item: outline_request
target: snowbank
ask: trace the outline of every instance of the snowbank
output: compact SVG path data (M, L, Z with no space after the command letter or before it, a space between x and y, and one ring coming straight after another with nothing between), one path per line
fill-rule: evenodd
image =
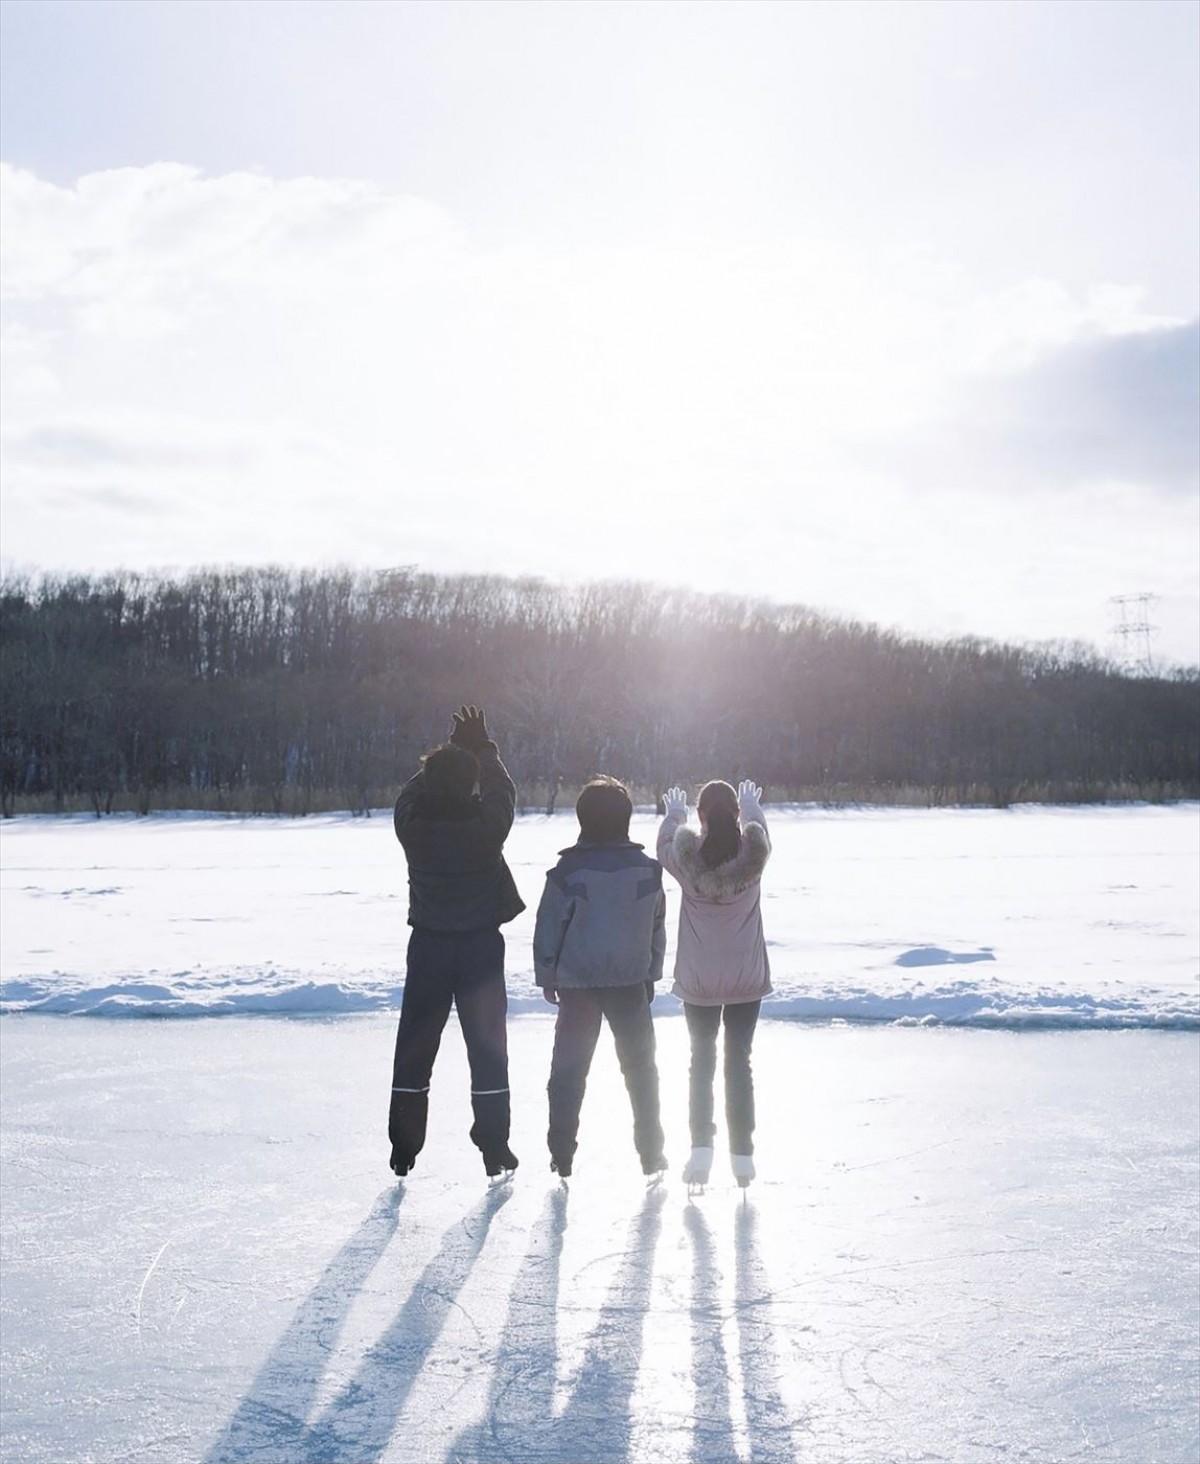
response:
M764 883L764 912L775 989L766 1014L800 1020L1024 1028L1200 1028L1200 822L1197 805L990 810L770 810L774 852ZM387 815L366 819L329 815L303 820L175 816L143 818L21 818L1 827L0 1010L112 1017L184 1017L249 1014L319 1017L397 1008L402 997L406 907L404 865ZM573 817L524 815L515 824L508 854L529 909L507 929L511 1008L516 1014L544 1009L531 977L532 916L545 870L576 833ZM652 847L656 821L644 812L635 818L635 835ZM677 893L668 879L669 921L673 935ZM664 994L657 1010L669 1015L679 1004Z

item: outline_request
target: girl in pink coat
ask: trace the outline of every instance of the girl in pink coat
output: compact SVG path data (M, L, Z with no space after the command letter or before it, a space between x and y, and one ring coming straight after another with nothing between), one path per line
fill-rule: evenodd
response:
M676 786L664 795L666 814L657 837L657 858L681 886L682 899L672 992L683 999L691 1046L689 1113L693 1149L683 1177L689 1185L705 1185L711 1169L715 1132L713 1090L718 1032L724 1026L725 1105L733 1175L744 1188L754 1176L753 1151L754 1107L751 1049L762 998L772 990L760 906L760 881L771 847L760 802L762 789L745 780L736 791L729 783L714 781L704 785L698 800L699 833L688 826L687 794Z

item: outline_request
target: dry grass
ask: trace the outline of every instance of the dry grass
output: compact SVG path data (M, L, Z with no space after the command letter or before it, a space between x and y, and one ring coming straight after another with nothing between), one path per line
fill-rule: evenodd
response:
M1165 782L1142 785L1119 783L1107 785L1047 784L1024 786L1001 792L982 784L959 788L900 785L771 785L764 788L763 804L802 804L833 808L876 807L1006 807L1014 803L1075 804L1138 802L1168 803L1200 798L1200 787ZM151 794L115 793L106 813L211 812L234 815L295 817L332 812L367 813L392 807L399 785L369 789L365 804L342 789L317 790L307 797L299 789L287 789L279 800L268 790L248 788L229 790L167 790ZM50 794L17 796L9 812L19 815L96 813L92 799L86 794L73 794L58 801ZM523 813L547 812L550 801L549 785L533 783L518 788L518 807ZM578 785L563 785L556 794L554 808L559 813L572 811L580 790ZM656 805L657 789L634 783L629 789L636 807ZM694 802L699 783L688 789Z

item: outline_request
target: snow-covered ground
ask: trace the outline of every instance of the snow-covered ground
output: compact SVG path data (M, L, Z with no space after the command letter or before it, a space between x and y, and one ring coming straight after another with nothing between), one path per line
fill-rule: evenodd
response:
M394 1020L371 1015L306 1021L237 1017L179 1022L3 1020L3 1459L14 1464L340 1461L344 1464L659 1464L883 1464L1093 1460L1126 1464L1193 1464L1197 1456L1198 1044L1193 1033L1054 1031L1028 1033L762 1023L757 1048L760 1177L742 1200L720 1155L710 1190L690 1203L677 1174L685 1151L686 1032L678 1019L660 1023L660 1057L672 1174L649 1188L634 1159L627 1104L607 1039L600 1047L569 1191L548 1173L543 1135L552 1017L522 1016L511 1024L518 1171L512 1184L489 1190L469 1140L466 1058L452 1022L434 1078L430 1142L404 1185L389 1179L383 1130Z
M670 1174L648 1187L633 1156L627 1103L608 1039L601 1041L569 1189L548 1173L543 1128L553 1018L529 982L531 911L509 929L515 1180L489 1189L471 1144L466 1059L452 1020L433 1079L430 1142L403 1185L386 1171L385 1117L405 933L404 867L387 819L19 819L4 826L0 1017L0 1456L6 1464L243 1464L591 1464L999 1464L1003 1461L1194 1464L1200 1450L1200 1004L1197 971L1197 807L990 812L776 811L764 900L777 992L756 1041L759 1178L743 1197L720 1152L712 1186L691 1201L678 1177L686 1151L686 1032L671 998L656 1001ZM529 906L573 820L519 819L509 853Z
M767 1010L797 1017L934 1021L999 1026L1200 1026L1200 812L1195 804L1169 807L1019 808L1012 810L770 810L774 854L764 882L764 914L776 991ZM334 815L295 820L200 817L17 819L0 826L0 1008L4 1010L187 1015L222 1012L333 1013L396 1007L402 990L406 902L404 861L386 812L368 819ZM508 844L509 857L529 910L506 929L512 1010L536 1010L542 1005L531 980L531 922L546 868L577 832L573 815L519 817ZM640 814L633 833L653 848L655 819ZM677 892L667 880L672 930Z

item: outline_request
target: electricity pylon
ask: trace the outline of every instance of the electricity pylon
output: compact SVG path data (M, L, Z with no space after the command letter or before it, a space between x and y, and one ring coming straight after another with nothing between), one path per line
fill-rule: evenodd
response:
M1118 639L1121 663L1128 669L1148 675L1153 673L1152 637L1158 627L1150 623L1149 614L1158 597L1148 592L1140 592L1110 597L1116 618L1112 632Z

